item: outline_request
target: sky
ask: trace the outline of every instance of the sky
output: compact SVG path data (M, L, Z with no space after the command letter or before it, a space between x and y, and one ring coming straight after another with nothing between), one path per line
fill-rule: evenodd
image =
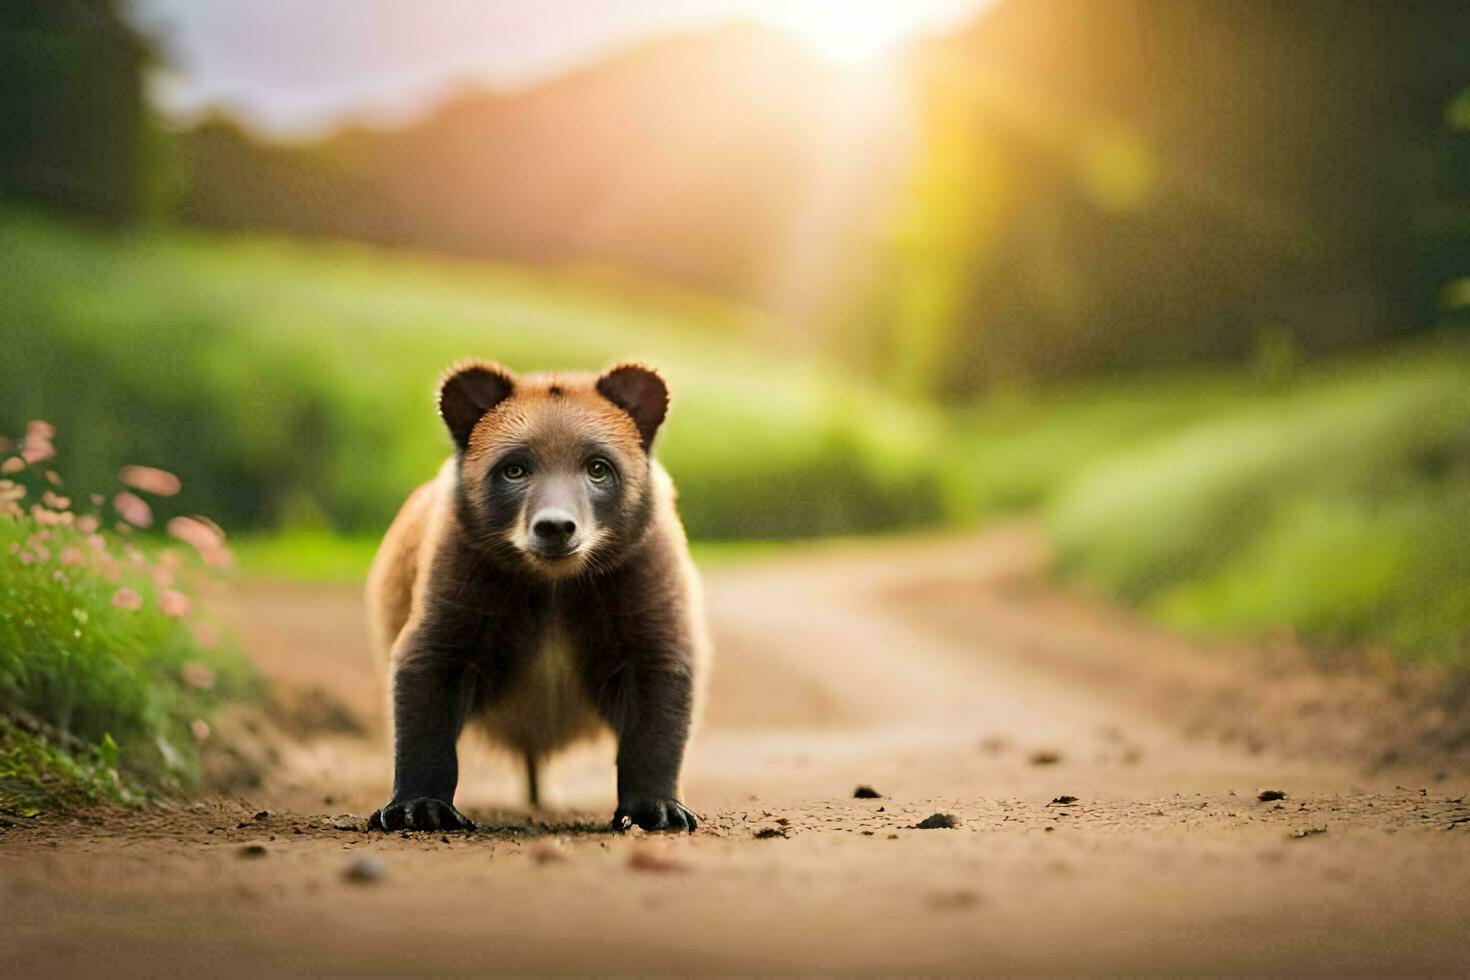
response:
M220 107L266 131L282 135L305 135L348 122L389 123L414 118L452 90L467 84L506 89L528 86L649 38L700 30L740 21L760 23L788 33L821 56L837 61L872 59L917 36L944 32L974 18L994 0L132 0L131 16L160 41L170 68L159 73L150 86L155 103L169 115L186 118L210 107Z

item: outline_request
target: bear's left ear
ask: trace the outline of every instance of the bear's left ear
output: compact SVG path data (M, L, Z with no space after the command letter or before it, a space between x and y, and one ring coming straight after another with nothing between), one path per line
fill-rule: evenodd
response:
M513 393L516 378L510 371L496 364L483 361L466 361L455 365L446 372L441 381L438 396L439 411L458 449L463 451L468 445L470 435L480 418Z
M638 429L645 452L650 450L655 434L666 416L668 404L668 391L663 379L654 369L639 364L627 363L612 367L597 380L596 387L598 392L629 415Z

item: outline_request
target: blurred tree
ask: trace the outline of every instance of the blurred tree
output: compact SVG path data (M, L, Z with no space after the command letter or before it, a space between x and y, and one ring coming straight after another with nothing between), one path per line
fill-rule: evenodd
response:
M179 216L187 221L221 229L240 230L267 228L305 237L328 236L384 244L414 242L413 233L393 200L355 168L335 143L275 144L255 139L230 118L216 114L197 123L178 140L178 156L188 181L179 203Z
M914 67L927 122L925 145L896 237L889 361L901 387L960 393L991 381L1199 358L1250 356L1262 347L1262 332L1304 354L1370 340L1430 323L1444 285L1470 272L1470 199L1464 165L1469 127L1456 131L1449 107L1470 82L1470 6L1462 3L1220 2L1216 0L1011 0L966 31L914 53Z
M154 129L144 101L143 73L152 55L148 46L121 17L117 0L7 0L0 8L0 179L0 195L28 198L110 221L123 222L143 217L159 201L162 139Z

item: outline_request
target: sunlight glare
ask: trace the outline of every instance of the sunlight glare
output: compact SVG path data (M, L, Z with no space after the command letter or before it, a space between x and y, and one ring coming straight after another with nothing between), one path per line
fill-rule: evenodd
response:
M921 34L940 32L974 16L989 4L989 0L845 0L802 0L795 2L758 4L752 12L757 19L794 37L823 57L838 63L855 63L878 59L903 42Z

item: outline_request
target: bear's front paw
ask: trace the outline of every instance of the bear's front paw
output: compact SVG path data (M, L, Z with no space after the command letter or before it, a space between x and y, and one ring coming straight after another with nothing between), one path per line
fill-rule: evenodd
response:
M631 825L636 825L646 831L685 831L691 833L696 829L698 821L694 813L677 800L670 798L647 798L620 803L613 819L613 828L620 831L625 830Z
M373 814L369 821L369 830L391 831L402 830L433 831L472 831L476 829L474 823L458 811L451 803L431 798L417 798L404 801L394 801Z

